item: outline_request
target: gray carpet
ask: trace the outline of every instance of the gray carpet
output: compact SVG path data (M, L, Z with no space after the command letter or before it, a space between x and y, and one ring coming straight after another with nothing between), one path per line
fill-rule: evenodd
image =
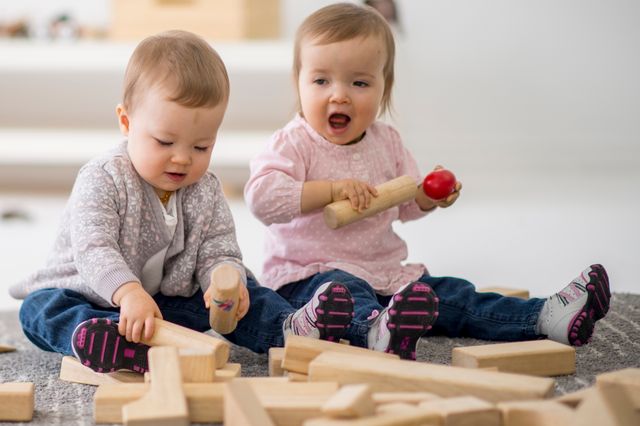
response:
M19 381L35 382L36 400L34 418L28 425L93 425L92 398L95 390L93 386L67 383L58 379L61 355L41 351L30 343L21 332L16 312L0 312L0 344L17 347L17 352L0 354L0 382ZM596 375L603 372L629 367L640 367L640 295L619 293L612 296L611 309L607 317L598 323L592 343L577 349L577 374L556 378L556 394L563 394L591 385ZM432 337L421 341L418 350L418 360L446 364L450 363L452 347L485 343L475 339ZM259 355L240 347L232 347L230 362L242 363L242 376L267 376L267 355ZM18 423L5 423L13 425Z

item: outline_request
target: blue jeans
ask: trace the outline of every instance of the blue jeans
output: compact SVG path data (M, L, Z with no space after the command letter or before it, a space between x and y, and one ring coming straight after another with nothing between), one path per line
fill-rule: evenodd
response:
M20 309L19 317L24 333L30 341L43 350L56 352L67 355L72 355L71 338L76 326L86 320L93 318L106 318L117 322L119 318L119 308L106 308L91 303L80 293L67 289L48 288L31 293L24 301ZM239 321L236 329L225 337L232 342L258 352L267 352L271 346L284 346L282 327L285 318L295 310L290 304L271 289L259 286L255 280L248 278L247 286L251 302L249 312ZM201 332L209 330L209 311L205 308L202 291L198 290L192 297L170 297L159 294L153 296L165 320Z
M532 340L542 337L535 333L536 324L545 299L532 298L527 300L504 296L494 293L477 293L473 284L465 280L452 277L435 277L424 275L418 280L429 285L435 292L439 299L439 315L428 335L443 335L451 337L472 337L485 340L510 341ZM284 286L278 290L279 294L289 301L294 308L299 308L309 301L319 286L328 281L338 281L348 287L355 301L354 310L355 315L345 337L352 345L367 347L367 335L372 321L368 319L374 310L380 311L389 304L391 296L383 296L376 294L372 287L365 281L341 270L334 270L317 274L305 279Z

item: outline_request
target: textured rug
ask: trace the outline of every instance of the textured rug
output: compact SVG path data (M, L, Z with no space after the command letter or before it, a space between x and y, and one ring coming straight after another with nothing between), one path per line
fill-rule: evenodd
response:
M35 384L36 397L34 419L27 425L93 425L93 395L96 387L65 382L58 379L61 355L41 351L30 343L21 332L16 311L0 312L0 345L10 345L18 349L14 352L0 354L0 382L29 381ZM577 370L575 375L556 377L556 394L562 394L583 388L592 384L597 374L628 367L640 367L640 295L619 293L612 296L611 310L606 318L598 322L593 340L589 345L577 349ZM453 347L486 343L475 339L459 338L431 337L421 340L418 349L418 360L449 365ZM254 353L242 347L232 347L230 362L242 363L242 376L266 376L268 371L267 356ZM5 423L12 426L18 423Z

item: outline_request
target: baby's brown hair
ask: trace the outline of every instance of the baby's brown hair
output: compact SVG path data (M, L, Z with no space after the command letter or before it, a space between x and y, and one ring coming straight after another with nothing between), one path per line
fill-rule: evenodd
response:
M228 100L230 89L228 76L225 65L215 50L202 38L190 32L175 30L164 32L148 37L138 44L129 61L124 78L123 106L130 112L135 108L138 94L152 86L167 83L171 94L169 100L186 107L212 107Z
M354 39L354 38L371 36L378 37L385 46L387 56L383 71L385 85L381 103L381 114L390 109L391 103L391 93L394 77L395 44L393 34L386 20L373 8L350 3L337 3L322 8L307 17L297 30L294 45L293 72L294 82L298 81L301 68L300 57L300 50L302 42L308 38L316 40L320 44L327 44Z

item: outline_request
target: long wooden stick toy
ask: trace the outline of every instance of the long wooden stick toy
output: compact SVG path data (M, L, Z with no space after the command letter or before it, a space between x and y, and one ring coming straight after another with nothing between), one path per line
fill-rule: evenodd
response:
M382 211L415 198L417 189L417 185L414 179L405 175L376 186L378 193L377 197L372 198L370 206L361 212L359 212L353 209L349 200L341 200L327 205L324 209L324 220L329 228L336 229L354 222L374 215Z
M213 271L211 278L212 296L210 302L210 324L212 329L221 334L227 334L232 332L237 326L237 320L236 316L238 308L239 296L239 291L242 284L239 272L233 266L222 264Z

